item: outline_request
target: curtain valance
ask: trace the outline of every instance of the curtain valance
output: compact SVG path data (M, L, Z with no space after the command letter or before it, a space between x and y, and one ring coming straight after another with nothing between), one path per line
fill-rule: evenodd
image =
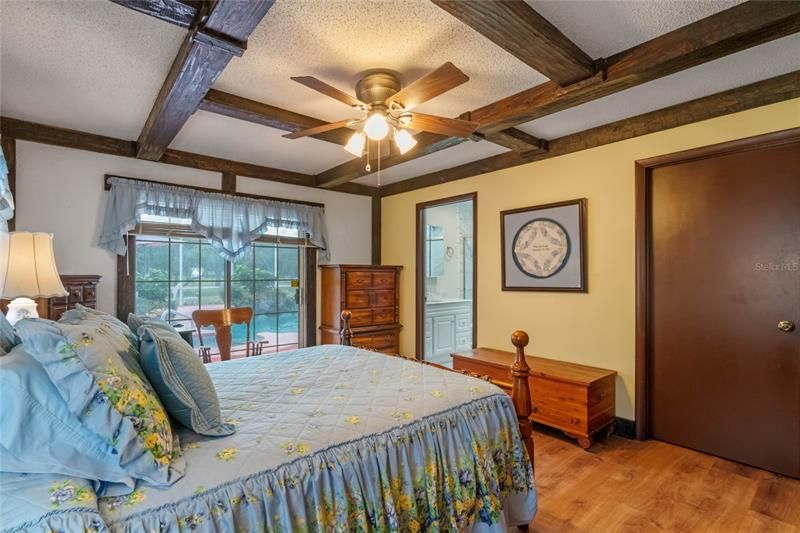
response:
M189 219L193 231L203 236L227 261L234 261L245 252L249 244L262 236L280 229L297 230L300 237L307 237L311 243L320 248L322 260L328 261L330 256L323 208L272 200L253 199L218 193L212 193L175 186L113 177L108 180L112 187L106 208L105 218L98 245L119 255L127 254L124 236L134 228L144 214L175 218Z

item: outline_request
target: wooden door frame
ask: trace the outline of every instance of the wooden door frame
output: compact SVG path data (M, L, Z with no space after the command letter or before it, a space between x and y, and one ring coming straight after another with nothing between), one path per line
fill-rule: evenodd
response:
M651 290L651 269L650 260L652 243L650 238L651 192L651 183L653 170L662 167L730 154L764 149L792 143L800 142L800 128L793 128L784 130L640 160L635 162L635 358L635 400L636 438L642 440L650 438L649 385L651 376L648 371L650 364L650 340L652 303Z
M477 224L478 217L477 206L477 191L465 194L433 200L416 204L416 256L415 260L416 268L415 276L416 280L415 295L415 356L420 360L424 359L424 308L425 298L424 251L424 240L422 218L423 211L427 208L471 200L473 211L473 267L472 318L472 347L477 348L477 253L478 249Z

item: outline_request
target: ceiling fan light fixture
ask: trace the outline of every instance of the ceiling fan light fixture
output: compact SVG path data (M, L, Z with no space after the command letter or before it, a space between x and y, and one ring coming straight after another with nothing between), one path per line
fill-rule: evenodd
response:
M409 113L403 113L403 114L399 116L398 121L402 126L408 126L411 124L412 120L412 115Z
M385 115L381 113L373 113L367 120L364 125L364 131L369 138L376 141L384 139L389 132L389 126Z
M403 129L395 129L394 140L401 154L404 154L414 147L417 143L417 141L414 137L409 134L409 132Z
M364 133L360 132L356 132L351 136L349 140L345 146L345 150L357 157L362 157L366 140Z

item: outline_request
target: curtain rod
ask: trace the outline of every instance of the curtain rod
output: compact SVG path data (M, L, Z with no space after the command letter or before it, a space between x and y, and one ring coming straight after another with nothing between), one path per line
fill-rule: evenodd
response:
M109 182L109 178L120 178L133 181L151 183L193 190L203 192L207 192L227 195L259 200L270 200L294 204L309 205L307 206L325 208L325 204L315 202L299 200L294 200L276 197L238 192L228 193L220 189L215 189L191 185L186 185L139 178L135 178L113 174L105 174L103 180L104 190L110 190L111 186Z

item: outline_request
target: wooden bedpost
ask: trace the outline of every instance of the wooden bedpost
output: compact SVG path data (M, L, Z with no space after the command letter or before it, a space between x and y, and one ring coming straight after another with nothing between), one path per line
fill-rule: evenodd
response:
M343 310L341 313L342 327L340 331L340 341L341 345L348 346L352 346L352 331L350 327L350 321L353 314L348 310Z
M530 420L531 410L531 396L528 378L531 371L524 354L524 348L529 344L529 337L527 333L521 330L512 332L511 341L516 348L516 355L515 360L511 367L512 381L512 399L517 415L521 434L533 467L534 461L534 444L532 434L532 424Z

